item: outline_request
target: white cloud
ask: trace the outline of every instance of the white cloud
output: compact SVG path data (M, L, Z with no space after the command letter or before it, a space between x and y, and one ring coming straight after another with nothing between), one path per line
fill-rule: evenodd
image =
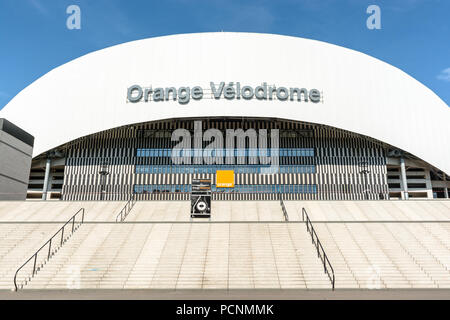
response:
M443 69L437 77L440 80L446 81L450 82L450 66L449 68Z

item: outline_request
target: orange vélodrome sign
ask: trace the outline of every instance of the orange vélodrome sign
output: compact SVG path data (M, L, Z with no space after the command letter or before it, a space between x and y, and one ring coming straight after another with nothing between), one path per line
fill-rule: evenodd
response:
M233 188L235 184L234 179L234 170L217 170L216 173L216 185L217 187L226 188Z

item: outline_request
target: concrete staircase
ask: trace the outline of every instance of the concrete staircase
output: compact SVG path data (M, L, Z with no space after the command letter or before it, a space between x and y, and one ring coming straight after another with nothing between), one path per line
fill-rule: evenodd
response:
M25 287L25 289L108 288L162 288L167 289L196 288L245 289L258 288L332 288L323 268L305 226L301 221L301 207L306 207L321 242L335 271L337 288L450 288L450 201L284 201L291 221L285 224L279 201L214 201L212 219L189 219L189 201L173 201L137 202L123 223L115 223L115 217L125 204L124 202L0 202L0 289L12 289L14 272L28 258L81 207L86 207L85 222Z
M115 221L116 215L123 207L127 201L91 201L79 202L57 201L8 201L6 202L0 202L0 223L5 222L60 222L65 223L75 212L81 208L85 208L88 213L85 221Z
M279 201L212 201L212 212L211 219L198 218L193 220L202 222L229 221L246 221L250 222L261 221L284 221ZM189 214L190 210L190 201L157 201L153 202L145 201L138 201L135 205L125 220L126 222L139 221L191 221Z
M345 288L450 288L450 224L444 223L316 223L315 228L333 266L336 273L336 288Z
M191 288L219 288L223 289L242 288L331 288L330 282L323 272L322 267L303 224L262 223L154 223L143 224L84 225L60 251L51 260L25 288L29 289L36 288L60 289L73 288L163 288L168 289Z
M305 207L335 271L336 277L336 288L449 288L450 284L450 201L417 201L285 201L286 209L294 214L290 214L291 220L301 220L301 208Z
M0 289L13 289L13 278L17 268L29 258L31 254L37 250L57 230L61 226L54 224L29 224L10 223L6 224L0 224Z
M407 201L284 201L290 220L295 221L301 220L301 207L306 208L309 216L312 221L322 221L326 222L337 221L403 221L446 221L450 222L450 200L409 200Z

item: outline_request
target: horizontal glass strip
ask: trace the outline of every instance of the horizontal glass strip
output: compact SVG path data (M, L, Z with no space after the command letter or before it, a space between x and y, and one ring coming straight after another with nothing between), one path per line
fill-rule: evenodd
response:
M216 185L212 185L212 192L219 193L281 193L285 194L312 193L317 193L317 185L237 185L233 188L217 188ZM151 193L155 194L166 193L190 193L192 189L191 185L170 185L165 184L161 185L134 185L134 193L139 194L146 194Z
M269 148L265 149L254 149L248 148L250 149L137 149L136 156L139 157L172 157L172 154L181 157L205 156L214 157L235 157L244 156L269 157L273 156L290 157L310 157L314 156L314 148L287 148L273 149Z
M262 173L316 173L316 169L314 165L282 165L278 166L248 165L171 165L136 165L135 170L135 174L210 174L215 174L217 170L234 170L235 174L242 173L253 173L257 174Z

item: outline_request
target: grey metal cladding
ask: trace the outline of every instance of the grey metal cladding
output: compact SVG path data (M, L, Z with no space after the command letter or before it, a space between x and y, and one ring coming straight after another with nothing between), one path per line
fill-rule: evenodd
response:
M1 130L9 134L19 140L32 147L34 146L34 136L33 136L24 130L15 125L6 119L4 118L0 118L0 130Z

